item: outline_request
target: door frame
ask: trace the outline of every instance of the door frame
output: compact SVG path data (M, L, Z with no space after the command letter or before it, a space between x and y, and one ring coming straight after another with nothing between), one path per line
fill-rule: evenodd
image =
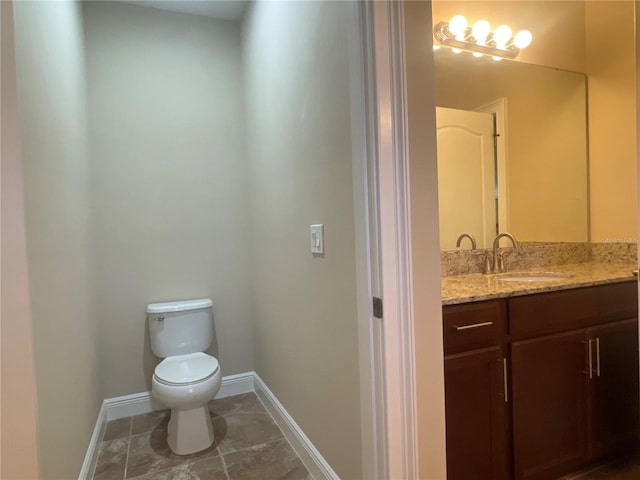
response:
M349 33L349 72L351 109L352 149L356 266L356 293L357 297L360 388L360 405L362 472L363 478L388 479L387 460L384 367L383 357L384 353L382 321L373 315L372 297L381 297L380 274L379 210L376 138L376 112L373 25L373 10L371 2L351 2Z
M380 262L381 270L381 291L384 307L382 326L384 347L382 360L384 367L384 409L386 420L387 474L390 479L418 479L417 438L417 407L415 377L414 333L412 299L408 174L406 115L403 4L399 2L373 2L375 51L376 149L378 178Z
M495 149L498 192L498 224L501 232L509 231L509 214L508 199L509 195L508 182L508 160L507 101L507 97L502 97L473 110L480 112L493 113L495 120Z
M431 2L355 2L357 25L352 24L359 38L350 44L360 46L350 52L351 63L361 66L352 79L353 140L357 259L363 477L370 478L445 480L446 474L444 419L444 375L442 349L437 184L437 170L434 99L428 95L419 110L427 115L427 123L410 127L408 97L415 98L418 87L427 93L433 91L434 84L431 35L425 35L425 25L431 25ZM384 303L383 319L373 318L372 296L380 296ZM409 185L426 178L426 193L416 201ZM408 61L423 66L407 78ZM419 166L412 177L409 171L411 164ZM421 245L420 252L412 251L412 243ZM416 315L426 318L429 322L416 322ZM415 351L416 338L420 339L420 350ZM420 288L420 294L413 296L414 288ZM427 405L418 411L418 401ZM418 164L426 158L426 167ZM421 51L416 53L417 42Z

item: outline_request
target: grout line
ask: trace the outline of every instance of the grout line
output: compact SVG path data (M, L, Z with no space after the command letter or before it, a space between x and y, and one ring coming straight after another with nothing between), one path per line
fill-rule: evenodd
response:
M131 448L131 440L132 438L130 434L127 439L128 443L127 448L127 453L125 461L125 466L123 480L127 478L128 468L129 456ZM130 428L130 433L131 431L131 426ZM131 424L133 423L131 420Z
M125 465L124 474L123 480L127 478L127 474L129 458L129 454L131 447L132 432L133 426L133 416L129 416L129 434L127 438L128 443L127 448L127 453L125 461Z
M224 456L220 451L219 447L218 446L219 457L222 463L224 472L227 479L227 480L231 480L229 475L225 459L224 460Z
M223 463L224 468L227 475L228 480L231 480L227 469L226 462L224 457L227 455L245 451L258 449L278 442L283 442L287 444L291 449L296 457L301 463L307 472L307 473L311 479L314 479L313 475L309 471L304 464L299 456L285 436L281 438L257 444L251 445L247 447L236 450L231 451L224 454L220 453L220 457Z
M290 445L285 436L277 439L251 445L224 453L225 457L227 455L250 450L255 450L274 443L285 441L290 447ZM221 458L224 455L220 454Z
M244 415L260 415L267 414L273 421L273 417L268 410L260 400L259 397L256 396L263 410L259 411L251 410L252 407L248 407L245 409L234 410L221 414L213 410L209 409L209 412L212 419L217 418L227 418L227 417L241 414Z

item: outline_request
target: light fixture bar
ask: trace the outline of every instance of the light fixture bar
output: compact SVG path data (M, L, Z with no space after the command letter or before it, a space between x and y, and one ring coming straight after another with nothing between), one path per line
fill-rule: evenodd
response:
M484 42L479 43L472 33L472 28L465 27L463 33L455 35L450 31L449 22L439 22L434 28L434 36L441 45L471 52L475 52L494 57L499 57L511 59L516 58L520 50L511 40L503 48L499 48L494 40L494 33L489 33Z

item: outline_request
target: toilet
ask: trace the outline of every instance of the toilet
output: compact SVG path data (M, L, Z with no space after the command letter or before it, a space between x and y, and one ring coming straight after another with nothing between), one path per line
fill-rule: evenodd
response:
M213 428L207 404L216 396L221 384L221 373L218 360L214 357L204 353L211 345L213 337L213 303L209 298L149 304L146 310L149 329L151 350L158 357L163 359L155 369L152 381L152 396L171 409L167 438L170 449L177 455L187 455L207 449L213 444L214 438Z

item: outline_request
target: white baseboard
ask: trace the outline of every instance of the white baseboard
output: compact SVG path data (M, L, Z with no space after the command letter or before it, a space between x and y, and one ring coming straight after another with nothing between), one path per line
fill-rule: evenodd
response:
M215 398L217 399L247 393L254 392L254 380L255 372L240 373L242 374L231 375L223 377L221 388Z
M135 394L108 399L104 400L107 421L113 420L126 417L143 414L166 409L167 408L151 396L151 392L143 392ZM226 397L254 391L254 372L247 372L247 373L225 376L222 380L220 389L215 398L222 398Z
M99 449L99 445L103 438L106 427L107 419L104 401L97 416L97 419L81 469L79 476L79 480L90 479L92 478L97 458L97 453Z
M222 398L251 392L255 392L271 415L307 469L316 480L339 480L338 476L329 465L256 372L248 372L240 374L223 377L220 390L215 398ZM107 399L103 401L78 480L87 480L91 479L97 457L100 443L103 437L107 422L112 420L167 409L163 405L152 397L151 392L144 392L135 394Z
M282 431L284 435L300 458L311 475L317 480L340 480L339 476L335 472L322 456L288 412L262 380L257 373L254 372L255 378L254 386L256 395L258 396Z
M105 409L107 421L148 413L165 409L163 405L152 397L151 392L143 392L134 394L106 399L103 402Z

